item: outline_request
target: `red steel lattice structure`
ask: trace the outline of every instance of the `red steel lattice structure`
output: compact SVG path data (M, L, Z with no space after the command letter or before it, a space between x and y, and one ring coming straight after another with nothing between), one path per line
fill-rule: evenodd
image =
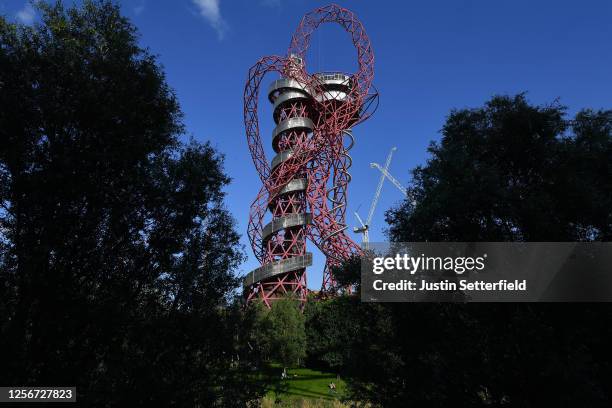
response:
M292 294L305 302L307 293L306 278L306 267L312 265L312 253L306 252L306 239L310 240L326 256L322 292L333 292L339 291L330 268L362 250L346 233L345 216L351 159L348 153L354 142L350 129L370 116L378 96L373 90L374 57L369 39L362 24L352 12L332 3L306 14L292 37L287 57L275 56L262 57L250 70L244 93L244 119L248 144L254 164L263 185L251 206L248 234L253 251L262 266L249 273L242 281L248 301L259 298L269 307L272 300ZM337 23L349 34L357 52L358 72L350 74L337 72L309 74L306 69L306 55L312 33L323 23ZM276 125L272 133L272 147L276 155L268 162L259 131L258 100L262 81L265 75L272 72L280 74L280 78L272 82L268 89L268 98L273 107L273 119ZM273 218L268 222L264 221L269 210Z

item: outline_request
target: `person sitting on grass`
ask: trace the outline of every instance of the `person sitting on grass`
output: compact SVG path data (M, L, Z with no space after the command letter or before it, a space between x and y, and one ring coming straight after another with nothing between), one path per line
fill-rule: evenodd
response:
M336 387L335 383L331 382L330 382L328 386L329 388L329 393L335 393L336 391Z

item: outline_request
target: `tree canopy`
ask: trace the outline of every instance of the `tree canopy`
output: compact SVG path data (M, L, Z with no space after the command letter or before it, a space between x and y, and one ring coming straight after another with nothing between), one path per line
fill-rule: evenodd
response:
M305 318L300 308L300 303L296 300L289 297L285 299L276 300L270 309L266 308L262 303L256 303L252 306L257 309L257 316L252 333L254 345L263 358L281 363L285 367L299 366L306 355L306 345Z
M115 4L107 1L86 1L80 6L65 8L61 3L40 5L41 22L31 26L15 25L0 16L0 277L0 382L6 385L77 385L78 400L89 405L122 406L143 405L222 406L249 398L252 391L231 363L236 347L228 301L238 284L234 271L243 258L234 221L223 205L223 189L230 181L223 171L223 157L207 143L182 143L184 128L179 104L155 57L139 45L137 32Z

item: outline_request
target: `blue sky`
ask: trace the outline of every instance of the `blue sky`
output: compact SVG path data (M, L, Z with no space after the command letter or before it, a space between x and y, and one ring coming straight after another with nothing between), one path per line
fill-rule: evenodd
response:
M479 107L493 94L513 94L525 91L533 103L548 103L557 98L573 113L583 107L612 108L612 4L610 0L563 1L535 0L494 1L480 0L381 1L346 1L338 3L353 10L362 20L371 39L376 57L375 84L381 94L379 110L370 120L354 129L356 144L353 151L352 183L349 188L349 215L356 209L365 217L380 175L368 165L372 161L382 163L391 147L398 146L390 171L405 185L410 181L409 169L425 162L428 143L437 139L445 118L452 108ZM227 189L227 206L237 220L249 258L240 271L246 273L257 265L245 236L249 207L260 186L247 147L242 120L242 96L248 68L264 55L285 54L291 35L304 13L328 2L299 0L125 0L120 2L125 13L139 29L142 43L158 56L183 108L188 134L199 140L210 140L226 157L226 170L234 181ZM309 71L328 70L354 71L355 53L347 35L337 26L323 26L313 37L308 63ZM371 241L384 240L384 211L402 200L401 194L387 181L372 224ZM37 17L25 0L0 0L0 14L28 23ZM322 258L312 246L316 264L308 272L309 287L319 289L321 282ZM269 145L272 122L267 102L262 96L260 104L264 106L260 119L264 141ZM348 220L351 227L357 222L350 216Z

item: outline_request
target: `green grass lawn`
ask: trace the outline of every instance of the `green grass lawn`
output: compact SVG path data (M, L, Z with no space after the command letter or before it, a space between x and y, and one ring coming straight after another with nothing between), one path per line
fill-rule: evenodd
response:
M266 385L266 397L276 400L286 401L302 399L329 400L337 400L342 397L346 389L346 385L344 381L337 378L336 374L323 372L306 368L287 369L288 379L281 379L282 367L279 365L271 365L264 370L263 375ZM328 386L330 382L334 382L336 386L336 393L331 393Z

